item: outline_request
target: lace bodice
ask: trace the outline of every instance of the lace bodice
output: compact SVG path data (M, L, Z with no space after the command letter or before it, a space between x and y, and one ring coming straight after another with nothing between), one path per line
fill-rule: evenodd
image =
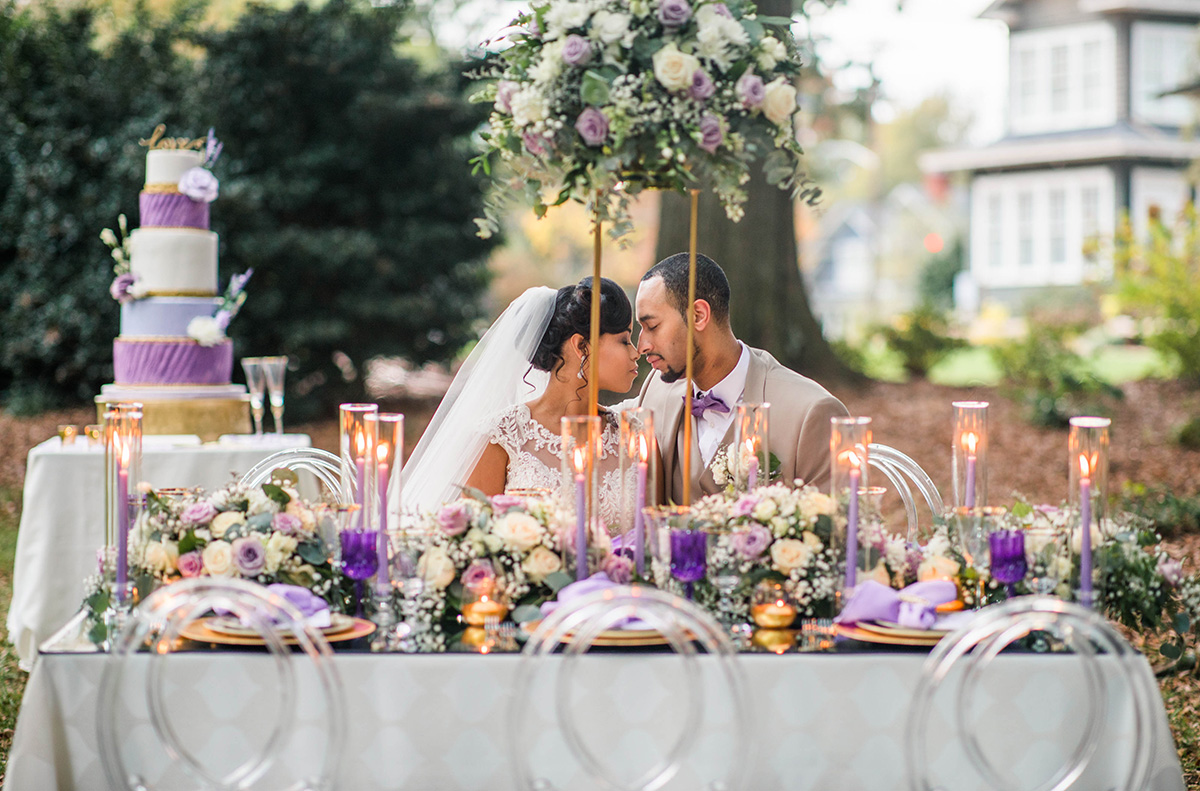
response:
M526 404L517 404L505 410L495 417L490 430L489 441L504 449L509 459L507 468L506 489L543 488L558 492L561 486L562 439L533 418ZM619 428L615 419L606 417L604 423L600 464L600 510L602 522L610 531L621 532L623 490L632 491L632 487L622 487L620 480ZM636 482L630 469L630 483Z

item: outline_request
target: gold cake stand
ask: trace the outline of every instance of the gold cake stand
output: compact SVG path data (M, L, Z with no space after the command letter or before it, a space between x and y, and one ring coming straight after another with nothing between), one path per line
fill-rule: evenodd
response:
M159 435L196 434L205 442L216 441L222 434L247 434L251 432L251 420L249 408L249 395L235 398L189 399L142 399L143 409L142 429L144 434ZM96 399L98 421L103 424L103 416L108 401L98 395Z

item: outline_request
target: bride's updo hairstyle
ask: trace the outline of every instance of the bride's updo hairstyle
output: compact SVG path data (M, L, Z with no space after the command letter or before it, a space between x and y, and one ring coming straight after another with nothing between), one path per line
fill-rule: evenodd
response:
M560 288L557 292L554 311L544 334L530 361L533 368L553 374L564 362L563 346L574 334L581 334L586 340L590 334L592 290L592 277L586 277L576 285ZM602 334L615 334L629 331L632 319L632 306L624 290L615 282L607 278L601 278L600 330Z

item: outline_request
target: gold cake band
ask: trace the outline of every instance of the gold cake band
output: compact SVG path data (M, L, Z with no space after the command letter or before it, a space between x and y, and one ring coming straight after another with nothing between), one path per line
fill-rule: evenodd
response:
M142 432L151 435L198 434L204 442L215 441L221 434L248 434L251 430L249 406L249 395L236 398L193 399L167 400L142 400L143 407ZM97 412L102 422L105 404L97 400Z
M193 291L150 291L145 294L146 297L216 297L218 292L214 291L203 290L195 290Z
M145 183L142 193L153 194L181 194L177 184L166 182L159 182L155 183Z

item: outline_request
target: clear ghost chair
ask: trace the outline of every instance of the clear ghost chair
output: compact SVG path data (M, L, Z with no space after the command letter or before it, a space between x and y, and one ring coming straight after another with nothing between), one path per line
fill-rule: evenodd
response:
M302 614L285 599L268 591L266 587L245 580L204 577L183 580L155 591L135 609L114 641L101 678L96 722L100 757L111 790L154 791L148 773L130 765L130 751L142 758L164 754L202 789L262 789L264 776L281 763L277 759L295 732L299 692L291 645L295 645L311 662L324 704L319 743L324 747L310 756L317 763L313 771L285 786L288 791L325 791L334 789L338 765L345 740L346 720L344 690L329 645L319 629L304 623ZM213 762L197 755L196 747L182 737L171 714L179 695L167 680L168 657L179 649L182 633L198 619L216 611L227 612L262 637L273 661L270 668L280 688L279 709L259 751L221 775ZM138 708L138 689L143 693L155 745L144 750L130 749L130 733L145 731L121 727L119 718ZM230 690L212 689L212 695L236 694ZM144 646L149 649L139 658L134 658Z
M1145 788L1150 767L1158 692L1146 660L1097 612L1047 596L1024 596L983 611L962 628L939 642L926 661L912 699L906 731L906 754L909 788L913 791L941 791L969 785L963 778L937 783L930 780L929 729L935 710L946 716L952 743L958 741L971 769L984 781L982 788L1000 791L1065 791L1078 783L1095 760L1115 761L1127 754L1113 747L1131 740L1128 768L1121 777L1113 764L1095 766L1082 785L1128 791ZM1016 776L1020 763L1009 748L998 763L986 754L979 728L996 719L978 716L977 703L990 699L982 683L998 654L1015 642L1031 635L1041 642L1049 638L1075 654L1082 672L1075 676L1076 667L1059 669L1071 673L1083 690L1074 690L1068 718L1072 724L1083 723L1077 738L1061 731L1062 751L1035 768L1047 775L1042 781ZM1006 695L990 698L1008 707L1024 695L1009 688ZM1008 672L1019 673L1014 664L1039 655L1017 654ZM1032 694L1026 701L1039 705L1051 705ZM1117 695L1113 686L1124 687L1128 697ZM931 741L944 749L947 743L937 739ZM1043 681L1061 688L1061 680ZM1115 731L1124 724L1126 730L1118 736Z
M891 447L873 442L869 447L868 459L871 466L879 470L895 488L902 500L906 511L908 526L908 541L917 542L919 538L919 527L917 503L912 490L915 486L934 518L941 516L945 508L944 503L936 486L928 475L911 457Z
M332 498L336 503L344 505L353 502L342 493L340 458L334 454L317 448L296 448L279 451L265 458L243 475L240 482L247 487L257 487L269 481L276 469L285 468L293 471L311 473L325 493L324 497Z
M550 662L561 661L554 679L554 713L571 755L594 782L615 791L654 791L668 784L694 755L707 705L711 706L714 679L719 682L719 700L728 700L733 711L725 725L734 732L722 742L733 747L728 767L723 770L723 777L708 784L710 791L744 788L755 749L751 731L753 719L751 698L746 690L743 671L728 634L711 616L691 601L653 588L635 585L605 589L562 605L540 623L523 650L510 703L508 735L519 789L554 791L556 786L531 766L531 756L536 752L529 726L535 707L531 705L535 678L544 682ZM660 758L634 779L622 777L611 760L605 761L581 734L572 698L580 660L606 631L616 629L633 618L662 635L683 664L682 683L684 690L685 726ZM549 658L561 648L562 658ZM697 657L700 648L706 656Z

